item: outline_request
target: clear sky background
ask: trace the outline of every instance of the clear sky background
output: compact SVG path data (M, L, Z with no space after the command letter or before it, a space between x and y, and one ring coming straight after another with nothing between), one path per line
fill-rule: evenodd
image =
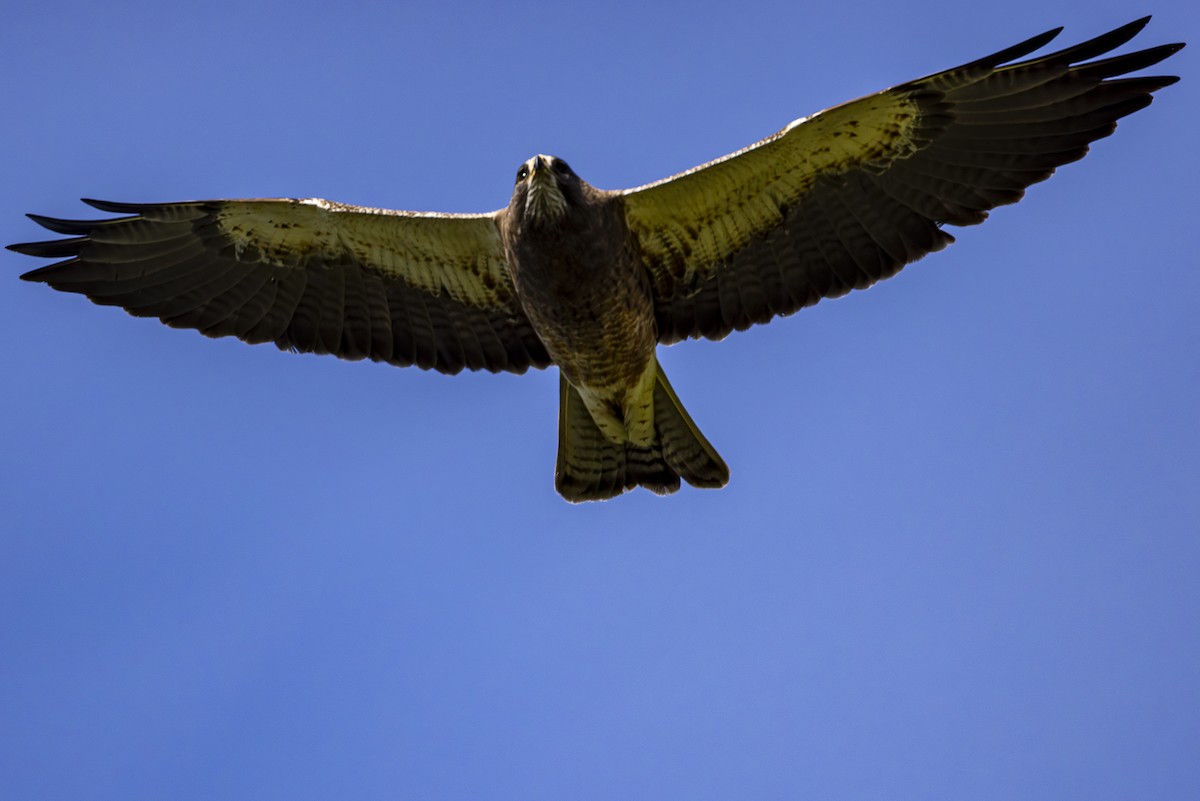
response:
M553 492L557 375L438 375L206 339L16 279L41 261L2 252L0 376L0 788L11 799L961 799L1180 799L1200 797L1200 346L1197 212L1200 16L1195 3L912 3L488 4L142 2L11 4L0 32L0 241L46 237L23 213L91 217L78 196L134 201L304 195L412 210L485 211L506 205L515 168L534 152L554 152L603 189L639 185L742 147L803 114L989 53L1059 24L1069 45L1153 11L1142 45L1193 40L1160 71L1185 76L1084 159L894 280L719 342L688 342L660 352L676 390L733 470L728 488L569 506Z

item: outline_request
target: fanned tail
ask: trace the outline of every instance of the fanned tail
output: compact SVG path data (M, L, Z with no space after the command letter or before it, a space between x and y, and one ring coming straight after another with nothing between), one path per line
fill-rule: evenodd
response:
M683 407L659 364L653 391L655 437L648 446L613 442L604 436L592 418L578 390L560 376L559 442L555 481L558 492L570 502L610 499L639 485L663 496L678 491L682 479L695 487L716 488L726 485L729 478L728 467L700 431Z

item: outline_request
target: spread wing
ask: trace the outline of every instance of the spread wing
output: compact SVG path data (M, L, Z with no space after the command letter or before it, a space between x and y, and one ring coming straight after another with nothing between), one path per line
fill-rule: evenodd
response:
M1146 25L1148 17L1081 44L1040 58L1002 66L1045 45L1061 31L1054 30L972 63L871 95L796 121L774 135L743 150L668 179L624 192L626 215L654 284L660 343L692 337L722 338L728 333L870 285L899 271L905 265L954 241L940 226L980 224L993 207L1018 201L1028 186L1049 177L1058 166L1083 157L1090 142L1113 133L1118 119L1150 104L1152 92L1176 81L1174 77L1113 78L1155 64L1184 47L1176 43L1083 64L1127 42Z
M355 207L322 200L264 199L141 204L84 201L101 210L128 216L98 221L63 220L29 215L42 226L72 238L8 246L19 253L67 259L21 276L59 289L85 294L96 303L121 306L134 315L156 317L169 326L196 329L209 336L235 336L249 343L273 342L282 349L388 362L454 373L464 368L519 372L551 362L522 310L505 267L504 254L493 215L422 214Z

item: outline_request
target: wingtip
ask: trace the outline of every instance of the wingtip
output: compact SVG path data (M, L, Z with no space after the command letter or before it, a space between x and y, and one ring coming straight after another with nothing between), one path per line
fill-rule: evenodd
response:
M40 226L55 233L68 234L76 234L81 232L77 230L77 226L71 226L68 221L28 212L25 216Z
M1062 34L1065 30L1065 26L1057 26L1033 38L1036 40L1041 40L1041 44L1039 44L1037 49L1047 44Z
M1076 51L1095 49L1105 52L1125 44L1136 36L1147 26L1153 15L1148 15L1125 24L1092 39L1061 52L1072 53ZM1042 48L1064 31L1065 26L1060 26L1031 39L1025 45L1037 41L1039 44L1028 52ZM1079 55L1078 58L1089 58L1094 55L1089 53L1085 55Z
M1136 36L1139 33L1147 26L1153 15L1147 15L1115 28L1103 36L1107 37L1118 38L1123 37L1121 44Z
M82 202L98 210L111 213L136 215L144 212L150 206L155 204L135 203L127 203L103 200L92 198L80 198Z
M1060 26L1029 38L1021 42L966 65L962 68L982 67L993 68L1029 55L1045 47L1063 32L1064 27Z
M38 245L43 244L39 242L24 242L5 245L6 250L24 255L38 255L34 251ZM20 277L25 278L28 273Z
M1151 19L1151 15L1150 14L1119 27L1108 35L1119 39L1121 45L1133 38L1147 26Z
M1064 32L1066 26L1058 26L1033 37L1024 44L1031 45L1029 53L1045 46Z
M30 270L20 275L19 279L25 281L42 283L46 283L48 280L46 276L51 271L60 266L63 262L55 262L55 263ZM14 246L9 246L10 249Z

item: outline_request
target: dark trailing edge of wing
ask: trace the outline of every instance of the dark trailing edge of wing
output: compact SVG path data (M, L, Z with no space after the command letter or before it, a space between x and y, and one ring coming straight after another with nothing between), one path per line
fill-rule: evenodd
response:
M1015 61L1050 43L1063 29L1054 29L967 64L906 83L836 108L840 112L876 98L915 103L920 111L912 134L915 150L882 164L868 163L839 172L819 173L806 193L779 205L779 223L764 229L717 264L696 271L689 282L672 283L681 272L663 266L654 277L665 290L655 299L660 344L696 337L715 339L856 289L867 287L954 240L942 227L982 223L992 208L1020 201L1028 187L1051 176L1058 167L1084 157L1091 143L1114 132L1118 120L1152 103L1152 93L1177 81L1178 76L1122 76L1157 64L1185 46L1179 42L1091 61L1130 41L1148 24L1148 16L1078 44L1027 61Z
M470 369L517 372L548 366L551 360L521 310L510 308L479 309L344 259L309 268L299 263L286 266L242 257L218 228L214 216L225 201L142 204L83 199L95 209L127 216L101 220L64 219L32 214L26 216L44 228L69 238L9 245L7 249L31 256L64 259L22 274L21 279L45 283L59 290L84 294L97 304L121 306L134 316L155 317L171 327L195 329L209 337L234 336L252 344L272 342L283 350L332 354L345 359L369 359L449 373Z

